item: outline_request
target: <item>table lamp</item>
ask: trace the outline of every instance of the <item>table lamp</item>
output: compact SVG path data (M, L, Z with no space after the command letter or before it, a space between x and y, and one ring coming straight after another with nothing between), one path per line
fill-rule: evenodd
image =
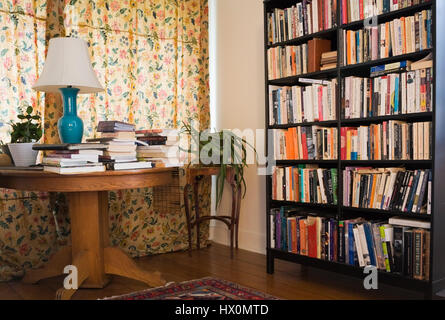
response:
M87 43L83 39L64 37L59 38L54 38L49 41L48 52L43 70L39 78L33 87L34 90L52 93L61 92L63 99L63 117L59 119L58 124L59 137L62 143L81 143L83 134L83 122L77 115L77 94L95 93L105 91L99 82L91 64Z

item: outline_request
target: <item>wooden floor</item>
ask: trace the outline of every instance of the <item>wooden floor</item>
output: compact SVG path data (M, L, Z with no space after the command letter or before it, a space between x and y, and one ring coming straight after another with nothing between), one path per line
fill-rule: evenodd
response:
M274 275L267 275L266 270L266 256L242 250L236 251L234 259L230 260L230 251L228 247L217 244L213 244L207 248L194 252L191 258L187 252L180 252L147 257L135 260L139 266L147 270L160 270L166 280L178 282L212 276L238 283L284 299L298 300L305 299L422 299L423 296L413 292L380 285L379 290L369 291L363 289L362 280L311 268L303 268L299 265L283 261L276 260ZM56 290L63 284L63 276L44 280L36 285L30 285L22 284L19 280L0 284L0 299L54 299ZM142 283L114 275L110 284L105 289L83 289L74 294L73 299L96 299L129 293L148 288Z

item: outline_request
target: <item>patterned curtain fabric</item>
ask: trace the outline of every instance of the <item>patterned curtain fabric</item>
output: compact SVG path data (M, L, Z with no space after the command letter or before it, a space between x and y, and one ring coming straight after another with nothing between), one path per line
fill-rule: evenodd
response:
M43 0L0 0L0 54L3 66L0 70L0 138L8 142L8 121L14 120L21 103L32 104L43 114L45 128L44 142L58 143L57 122L62 114L60 95L46 95L32 91L31 87L42 70L48 39L58 36L80 37L88 42L94 69L105 89L104 93L78 96L78 111L85 123L85 137L94 137L97 123L101 120L121 120L135 123L138 129L149 128L179 128L182 122L197 121L202 129L209 127L208 46L208 11L207 0L139 0L135 1ZM24 268L41 266L59 246L69 242L69 216L64 195L45 194L0 190L0 281L22 274ZM110 227L112 241L135 257L184 249L188 246L182 191L186 179L184 170L180 170L176 182L171 186L147 189L110 192ZM205 180L200 193L201 210L203 214L210 214L210 180ZM208 226L203 226L200 237L203 243L208 239Z

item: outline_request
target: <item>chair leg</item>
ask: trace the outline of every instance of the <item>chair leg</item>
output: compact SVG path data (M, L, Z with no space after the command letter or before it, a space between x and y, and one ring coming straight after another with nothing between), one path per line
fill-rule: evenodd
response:
M234 227L233 222L230 227L230 248L231 258L233 258L234 244Z
M241 198L241 189L239 189L237 193L237 202L235 224L235 237L236 249L240 248L239 247L239 220L240 216Z
M200 230L199 226L200 222L199 201L199 185L200 177L196 177L194 184L194 190L195 210L195 216L196 230L197 248L199 251L200 247Z
M190 206L190 202L188 197L191 186L188 183L184 188L184 202L186 215L187 225L188 235L189 247L188 252L189 250L189 256L193 255L192 254L192 232L191 219Z

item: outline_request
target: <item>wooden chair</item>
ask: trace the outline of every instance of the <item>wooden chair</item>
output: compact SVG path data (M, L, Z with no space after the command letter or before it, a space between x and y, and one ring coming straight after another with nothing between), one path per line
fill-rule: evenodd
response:
M189 255L191 255L192 249L192 228L196 226L196 231L197 249L200 249L199 227L200 223L209 220L217 220L226 224L230 232L230 242L231 258L233 258L233 251L234 245L238 250L238 240L239 222L241 198L241 188L237 188L234 175L232 170L229 171L227 175L227 180L231 186L232 192L232 207L230 216L200 216L199 199L199 187L200 183L205 176L211 176L219 174L220 167L210 167L206 168L189 168L187 174L187 183L184 188L184 200L188 232L189 246ZM193 186L193 195L195 211L195 217L191 217L190 193Z

